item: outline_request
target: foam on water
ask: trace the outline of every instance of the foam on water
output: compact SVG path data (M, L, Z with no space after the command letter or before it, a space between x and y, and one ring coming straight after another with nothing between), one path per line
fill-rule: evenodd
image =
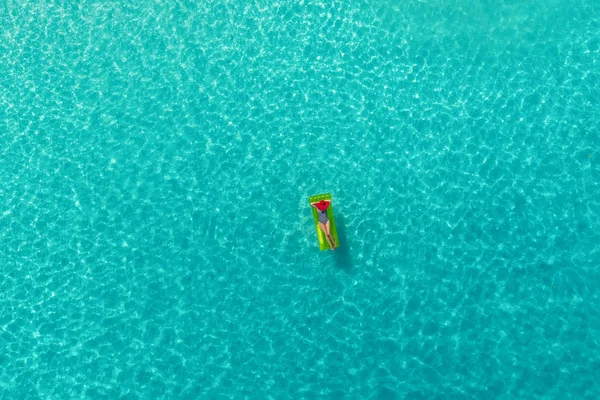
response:
M600 26L594 2L409 2L236 1L176 2L7 2L0 10L0 398L378 398L555 398L600 398L599 226ZM322 192L333 193L341 247L334 252L319 252L307 196Z

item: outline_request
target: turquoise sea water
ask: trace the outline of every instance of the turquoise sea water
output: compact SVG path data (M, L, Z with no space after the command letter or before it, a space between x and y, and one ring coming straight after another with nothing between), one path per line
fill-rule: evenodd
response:
M600 109L600 20L597 1L308 1L50 1L4 0L0 6L0 398L11 399L494 399L600 399ZM307 198L322 191L333 194L341 246L334 252L319 252Z

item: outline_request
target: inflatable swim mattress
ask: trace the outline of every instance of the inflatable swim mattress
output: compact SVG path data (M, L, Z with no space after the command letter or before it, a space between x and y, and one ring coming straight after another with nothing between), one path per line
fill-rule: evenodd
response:
M322 194L309 197L309 204L315 203L324 200L329 202L329 205L326 211L327 213L326 215L330 222L330 230L331 236L335 239L336 247L339 247L339 240L337 232L333 209L332 206L332 198L331 194L327 193L328 194ZM319 226L318 222L319 218L316 208L311 206L311 209L315 226L316 227L320 250L329 250L329 245L325 236L325 234Z

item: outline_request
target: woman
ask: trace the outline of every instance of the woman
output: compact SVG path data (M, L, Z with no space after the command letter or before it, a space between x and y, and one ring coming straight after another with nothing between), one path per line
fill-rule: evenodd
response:
M330 201L320 200L322 201L311 203L311 207L315 207L318 215L318 224L321 229L325 234L328 243L331 250L333 250L336 246L336 242L331 234L330 229L330 222L327 216L327 210L330 204Z

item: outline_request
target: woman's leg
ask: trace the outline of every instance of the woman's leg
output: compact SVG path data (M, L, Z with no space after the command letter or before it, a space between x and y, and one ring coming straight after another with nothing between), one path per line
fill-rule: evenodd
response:
M338 246L337 245L335 239L332 235L330 229L330 221L326 221L328 222L325 225L325 226L327 230L327 234L330 238L334 248Z
M331 250L333 250L335 242L333 244L331 240L330 241L330 236L328 233L328 229L326 225L320 222L319 221L319 226L324 233L325 233L326 239L329 245ZM329 224L329 221L326 223Z

